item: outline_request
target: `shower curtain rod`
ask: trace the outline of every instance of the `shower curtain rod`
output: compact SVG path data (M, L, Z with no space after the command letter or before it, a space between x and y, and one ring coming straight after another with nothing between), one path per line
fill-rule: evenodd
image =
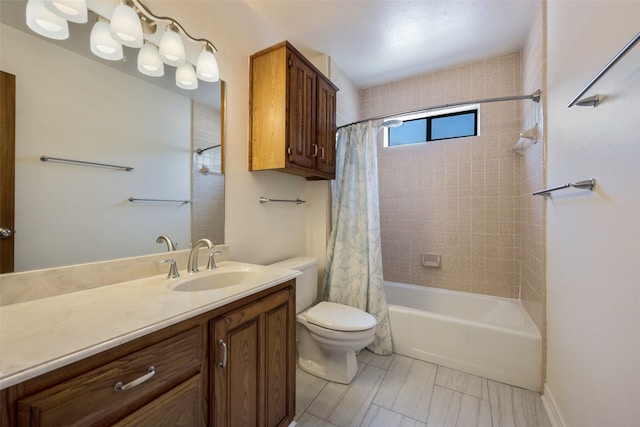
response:
M369 121L373 121L385 119L393 117L424 112L440 109L465 105L486 103L507 101L529 99L537 103L540 102L541 92L538 88L533 94L529 95L508 96L504 97L491 98L446 104L434 106L416 110L402 112L361 120L345 125L339 126L337 129Z

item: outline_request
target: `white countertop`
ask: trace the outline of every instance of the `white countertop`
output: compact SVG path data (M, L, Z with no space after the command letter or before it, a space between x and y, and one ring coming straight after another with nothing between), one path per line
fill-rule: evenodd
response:
M46 298L9 305L0 307L0 390L119 345L292 279L301 274L297 271L228 261L219 263L217 272L248 267L259 270L259 274L239 285L212 290L193 292L179 292L169 289L169 285L185 278L185 273L178 279L168 279L162 275ZM216 272L200 271L198 277Z

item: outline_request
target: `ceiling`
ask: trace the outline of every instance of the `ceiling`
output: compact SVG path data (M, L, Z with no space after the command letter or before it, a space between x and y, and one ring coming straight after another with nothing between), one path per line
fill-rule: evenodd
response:
M538 0L272 0L244 0L251 8L305 55L328 54L359 88L365 88L403 79L440 69L519 51L523 46Z

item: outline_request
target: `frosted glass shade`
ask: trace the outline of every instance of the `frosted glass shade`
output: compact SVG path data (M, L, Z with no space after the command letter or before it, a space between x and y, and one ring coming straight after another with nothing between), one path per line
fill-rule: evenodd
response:
M158 50L153 44L145 43L138 53L138 70L142 73L149 76L156 77L164 75L164 64L161 59Z
M204 81L211 82L215 82L219 80L219 71L217 62L212 52L205 48L200 54L196 66L197 77Z
M197 77L192 65L188 63L184 63L177 67L176 74L176 85L182 89L191 90L197 89L198 85Z
M112 37L117 41L123 45L135 48L141 48L143 45L143 32L142 25L138 16L133 8L125 4L121 4L117 6L112 15L110 25Z
M167 65L177 66L185 62L185 49L181 38L179 34L168 26L161 39L159 47L159 52L162 59Z
M29 0L26 7L26 22L28 27L36 33L49 38L59 40L63 40L69 37L68 21L49 10L45 7L43 0Z
M88 19L86 0L44 0L44 5L48 10L70 22L79 23L86 23Z
M90 47L92 52L99 57L109 60L121 60L123 57L123 52L122 45L115 40L111 35L110 27L108 23L99 19L93 26L90 37Z

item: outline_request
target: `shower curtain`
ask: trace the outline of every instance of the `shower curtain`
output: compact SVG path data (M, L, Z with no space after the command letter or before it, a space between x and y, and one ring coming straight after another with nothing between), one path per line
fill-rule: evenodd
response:
M376 139L376 132L371 121L338 129L336 155L336 177L332 184L332 227L327 250L327 257L323 291L325 300L355 307L374 315L378 323L374 340L368 348L376 354L388 355L392 352L391 335L383 281L379 209Z

